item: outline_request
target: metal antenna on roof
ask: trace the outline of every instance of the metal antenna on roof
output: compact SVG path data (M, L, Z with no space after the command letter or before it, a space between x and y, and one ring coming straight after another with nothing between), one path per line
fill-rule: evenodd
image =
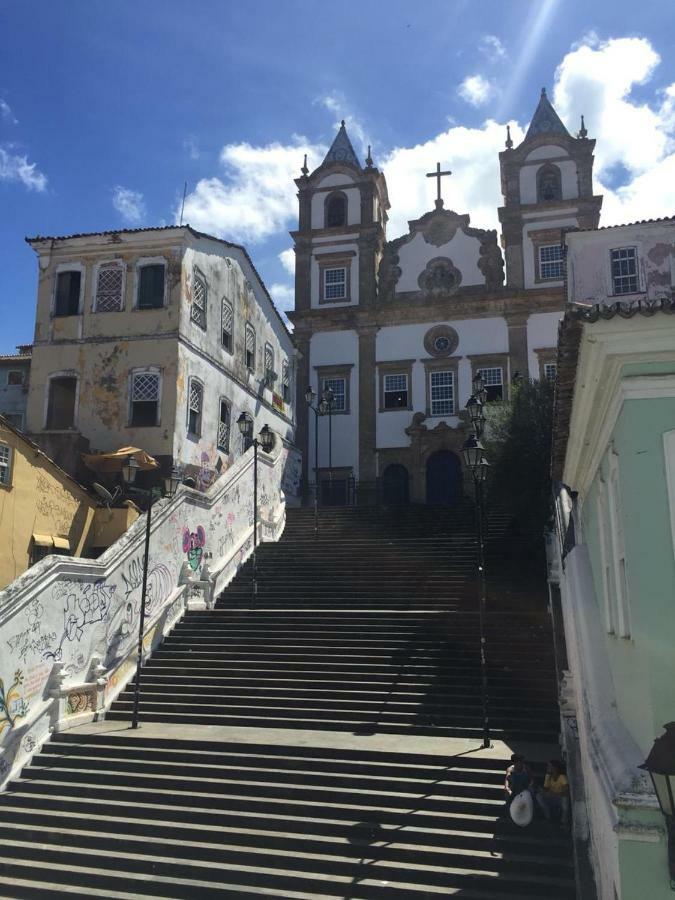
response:
M183 218L185 202L187 190L187 180L184 183L184 190L183 194L181 210L179 226L182 226L183 222Z

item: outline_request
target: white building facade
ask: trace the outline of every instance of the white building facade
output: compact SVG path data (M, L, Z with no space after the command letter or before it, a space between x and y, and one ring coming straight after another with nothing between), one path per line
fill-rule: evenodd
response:
M524 142L515 149L509 137L500 157L504 206L499 210L505 261L495 231L471 227L469 216L446 210L439 193L434 210L409 223L409 234L387 242L386 227L389 203L385 178L368 157L363 167L354 152L343 124L321 167L297 180L300 209L298 230L294 232L296 263L295 339L299 352L298 444L304 449L304 483L329 484L331 502L353 502L374 494L388 502L452 503L463 492L459 451L469 431L464 410L476 372L482 372L490 401L507 400L514 375L537 378L554 376L557 329L564 303L564 268L561 233L565 228L597 225L601 199L592 195L592 142L583 128L577 138L571 137L543 93ZM334 395L332 414L315 419L301 398L309 385L320 396L328 388Z
M39 282L32 375L28 400L26 429L66 468L73 472L82 450L110 451L126 445L142 447L168 468L175 464L204 491L243 452L236 420L243 411L253 417L255 434L267 423L286 443L294 440L293 390L295 359L292 339L244 248L182 226L51 238L38 237L28 241L38 255Z

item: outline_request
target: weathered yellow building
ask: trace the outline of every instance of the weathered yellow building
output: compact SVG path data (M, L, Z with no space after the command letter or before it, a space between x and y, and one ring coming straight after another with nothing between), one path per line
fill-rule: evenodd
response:
M4 588L38 560L49 554L76 556L97 555L101 548L111 542L111 534L105 534L105 544L96 538L96 523L102 513L123 513L126 517L128 510L97 510L97 500L48 457L39 447L0 416L0 589ZM113 541L126 529L128 521L114 529Z

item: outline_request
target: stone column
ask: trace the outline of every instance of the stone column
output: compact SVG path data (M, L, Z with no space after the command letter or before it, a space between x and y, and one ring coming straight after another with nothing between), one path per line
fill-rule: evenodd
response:
M523 312L512 313L506 312L505 317L507 322L511 377L518 372L526 378L530 375L529 370L527 332L527 322L530 314Z
M377 325L367 325L357 328L359 344L359 432L358 441L359 481L374 482L376 477L376 416L377 412L376 397L376 371L375 366Z
M310 413L305 398L305 392L310 382L310 344L311 332L300 332L296 329L294 336L297 349L296 391L295 405L296 413L296 443L302 453L302 490L304 491L309 481L308 475L311 470L311 464L309 460L309 417Z
M294 249L296 258L295 271L295 311L311 309L311 267L312 249L311 240L308 238L296 236Z
M510 288L523 288L524 284L523 234L523 222L519 219L515 221L502 221L502 230L505 253L506 273L506 286Z

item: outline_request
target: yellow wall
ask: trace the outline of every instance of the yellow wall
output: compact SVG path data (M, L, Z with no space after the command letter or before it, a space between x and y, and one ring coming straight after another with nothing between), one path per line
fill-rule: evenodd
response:
M72 556L80 556L91 543L96 501L81 489L45 456L0 422L0 442L12 448L12 467L9 485L0 484L0 589L4 588L29 567L32 537L33 533L64 537L69 540Z

